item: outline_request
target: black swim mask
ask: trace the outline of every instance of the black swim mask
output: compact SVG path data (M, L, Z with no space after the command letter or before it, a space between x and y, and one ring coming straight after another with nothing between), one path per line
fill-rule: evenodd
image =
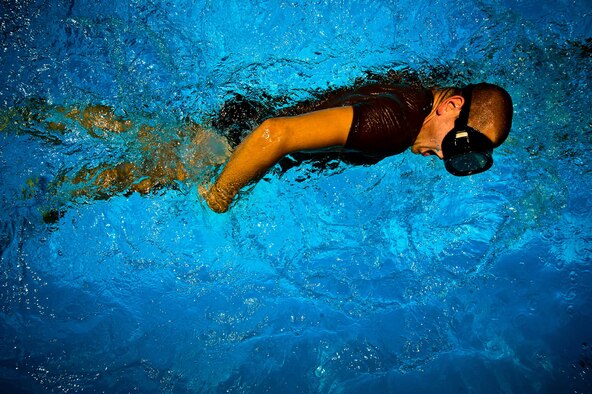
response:
M461 110L459 117L455 122L455 126L444 138L441 145L446 170L456 176L463 176L476 174L488 170L493 164L493 143L484 134L473 128L468 126L468 120L470 109L472 95L473 85L469 85L463 91L463 95L465 103Z

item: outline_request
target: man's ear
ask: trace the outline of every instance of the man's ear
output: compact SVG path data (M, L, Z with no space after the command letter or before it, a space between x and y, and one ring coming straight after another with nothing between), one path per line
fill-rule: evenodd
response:
M454 95L441 102L436 111L438 115L442 115L450 111L459 112L463 105L464 105L465 101L463 97L459 95Z

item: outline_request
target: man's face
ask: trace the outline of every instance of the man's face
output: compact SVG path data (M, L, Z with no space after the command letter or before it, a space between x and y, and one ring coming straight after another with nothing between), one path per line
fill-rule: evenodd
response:
M416 154L420 154L424 156L430 156L434 155L443 160L443 154L441 148L442 141L446 135L454 126L454 118L439 117L435 116L431 121L420 133L420 134L411 148L411 151Z

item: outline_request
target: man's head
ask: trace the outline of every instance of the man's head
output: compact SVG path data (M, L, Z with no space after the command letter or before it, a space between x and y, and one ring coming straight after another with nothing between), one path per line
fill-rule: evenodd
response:
M513 113L513 109L511 97L506 90L496 85L485 83L481 83L473 86L472 91L472 101L469 116L468 125L478 130L487 136L493 142L494 147L498 147L506 140L511 128Z
M442 142L445 136L455 127L455 123L461 114L462 109L470 103L470 109L468 115L468 126L477 130L488 138L494 147L501 145L507 137L511 127L513 110L512 101L508 93L502 88L496 85L485 83L481 83L462 89L446 89L434 91L434 103L432 111L426 118L418 136L411 148L412 152L422 154L426 156L434 154L443 159ZM465 117L466 111L467 107L464 112Z

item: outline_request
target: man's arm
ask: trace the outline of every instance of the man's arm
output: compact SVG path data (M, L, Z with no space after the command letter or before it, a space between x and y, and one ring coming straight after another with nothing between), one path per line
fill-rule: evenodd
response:
M225 212L235 196L241 188L262 174L280 160L283 156L297 151L312 150L345 145L353 119L353 107L340 107L310 113L293 117L275 118L267 120L254 130L237 148L233 153L220 176L212 187L203 195L211 209L217 212Z

